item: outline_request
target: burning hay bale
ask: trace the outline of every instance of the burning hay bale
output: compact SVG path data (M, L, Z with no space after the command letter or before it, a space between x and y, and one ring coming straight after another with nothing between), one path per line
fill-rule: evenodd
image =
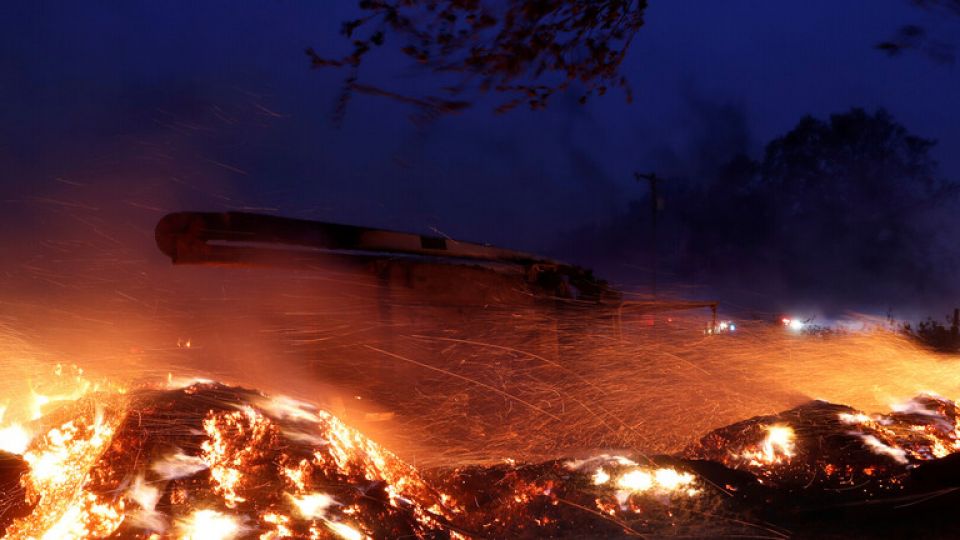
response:
M743 519L779 524L789 529L793 535L810 537L849 536L899 537L921 535L928 538L954 538L953 526L945 516L960 500L960 420L956 403L938 396L922 395L894 408L893 413L869 415L848 407L816 400L776 415L760 416L713 431L680 453L681 458L694 461L701 477L736 494L733 512ZM740 472L740 480L731 475Z
M447 530L447 510L440 502L440 495L421 480L417 471L330 414L292 400L267 398L255 392L209 383L197 383L179 390L137 390L94 414L80 404L75 419L34 439L25 455L32 468L23 480L28 500L39 501L32 514L13 520L8 538L168 537L181 538L343 538L432 537ZM37 465L59 465L58 477L49 478Z
M858 485L857 496L870 496L903 489L903 483L918 465L960 451L960 426L957 407L953 402L936 396L921 395L888 414L868 415L849 407L818 401L814 401L776 415L756 417L712 432L680 453L683 458L715 461L733 469L746 469L772 487L790 490L850 492L849 487Z

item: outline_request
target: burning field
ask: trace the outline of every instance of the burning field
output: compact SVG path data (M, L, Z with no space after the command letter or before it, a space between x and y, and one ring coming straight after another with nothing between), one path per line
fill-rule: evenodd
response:
M379 263L360 277L339 267L300 270L150 267L141 275L137 261L120 249L113 258L93 258L58 289L61 272L26 271L53 281L0 282L5 310L0 316L0 509L0 527L7 538L256 538L527 538L952 536L960 473L956 359L926 352L888 331L805 337L774 326L738 322L736 334L705 334L709 313L629 311L529 295L525 273L483 281L481 271ZM121 267L121 278L107 279L109 263ZM90 370L58 366L65 358ZM465 293L465 274L476 287Z
M329 412L298 400L196 378L124 387L90 380L78 369L58 368L57 375L70 389L49 395L32 392L31 398L10 405L11 414L0 431L2 504L0 523L6 538L261 538L599 538L685 536L813 537L857 535L893 535L922 531L925 536L950 536L960 477L960 412L953 400L923 394L885 414L868 414L847 406L815 400L778 414L754 417L710 432L680 451L669 455L595 453L527 463L505 460L501 463L415 468Z

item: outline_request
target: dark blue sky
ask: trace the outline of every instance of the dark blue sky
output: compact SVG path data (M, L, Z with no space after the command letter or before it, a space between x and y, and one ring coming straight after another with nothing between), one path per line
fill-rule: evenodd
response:
M420 129L407 119L411 111L383 99L361 96L352 101L341 129L330 123L342 73L311 70L302 49L309 46L328 53L346 50L337 29L353 12L354 1L69 2L5 1L0 8L0 165L0 199L22 229L65 201L101 212L114 209L146 232L164 210L258 208L290 215L414 230L436 230L449 235L531 250L548 250L566 230L609 219L644 191L632 181L631 171L656 169L667 175L695 176L701 161L742 149L757 157L766 141L791 129L804 113L822 117L854 106L886 108L913 133L940 140L935 153L946 176L960 179L960 107L960 70L913 53L890 59L872 48L906 22L924 24L937 36L956 35L960 21L917 10L904 0L777 2L693 2L653 1L624 67L636 94L631 106L616 91L583 107L560 95L548 111L491 115L492 101L481 101L473 110ZM363 78L412 93L427 87L423 75L388 52L364 65Z

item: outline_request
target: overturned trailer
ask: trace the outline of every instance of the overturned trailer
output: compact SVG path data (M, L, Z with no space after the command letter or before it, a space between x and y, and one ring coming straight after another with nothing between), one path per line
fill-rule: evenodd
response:
M530 302L549 301L566 308L606 309L626 313L652 313L692 309L709 309L715 321L717 303L710 301L647 301L625 300L623 293L610 287L607 282L594 276L591 270L531 254L443 237L242 212L209 213L180 212L166 215L157 225L155 233L158 247L176 264L208 264L217 265L311 267L327 264L346 266L364 270L388 291L411 290L423 300L435 300L434 304L477 305L487 306L515 300Z
M631 300L589 270L531 254L442 237L241 212L211 213L180 212L167 215L156 226L156 245L176 264L222 265L248 267L277 267L301 270L335 271L352 278L342 280L343 288L363 289L370 299L364 321L376 321L380 339L391 340L400 336L432 336L446 340L468 339L510 348L522 344L525 351L554 358L566 357L586 348L581 337L587 335L619 340L627 328L670 312L695 309L710 310L711 327L715 326L717 302Z
M622 294L610 288L605 281L595 278L590 270L529 254L486 245L453 240L449 238L241 212L211 213L181 212L166 215L156 226L156 240L159 248L176 264L206 264L256 266L282 266L304 268L330 264L363 268L389 286L419 289L430 294L440 294L427 281L444 279L446 274L458 275L459 286L441 289L449 294L465 293L472 303L487 304L507 297L496 293L515 292L541 299L564 300L605 306L622 306ZM511 286L503 287L501 282L509 282Z

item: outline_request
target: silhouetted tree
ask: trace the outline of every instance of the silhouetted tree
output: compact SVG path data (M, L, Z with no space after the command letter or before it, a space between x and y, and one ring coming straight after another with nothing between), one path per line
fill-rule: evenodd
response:
M827 122L806 116L792 131L768 144L761 168L762 186L773 209L775 233L782 254L781 269L789 276L797 258L815 255L833 264L842 263L856 276L889 277L907 283L928 273L931 260L929 236L939 224L931 224L927 218L934 215L933 210L956 195L956 186L935 178L936 164L929 152L935 142L912 135L883 110L870 115L860 108L832 117ZM826 276L792 275L796 281L809 282Z
M664 251L660 252L665 274L708 283L734 285L762 292L788 292L797 300L863 307L866 302L881 304L909 299L920 301L955 288L954 248L950 237L958 201L958 185L938 178L937 164L930 154L935 142L912 134L883 110L872 113L857 108L824 120L806 116L789 132L769 142L760 161L738 154L707 178L673 180L664 195L669 202L661 215ZM641 238L651 226L647 199L641 199L624 215L615 217L608 226L581 229L568 237L579 246L594 246L599 250L631 250L617 255L620 260L631 258L640 265L650 254L636 255L644 246L631 238ZM596 257L579 247L570 256Z
M762 161L756 163L740 155L703 188L699 201L685 205L692 210L682 219L691 227L685 266L731 276L757 267L782 279L794 292L814 294L829 290L852 295L897 286L906 290L935 289L934 276L946 275L946 269L937 267L936 261L945 259L936 252L948 207L956 200L957 185L936 178L937 164L929 154L935 142L911 134L883 109L872 114L858 108L831 117L826 121L806 116L788 133L769 142Z
M955 353L960 351L960 326L956 310L953 315L945 316L946 325L930 317L925 320L919 322L915 328L908 322L901 324L899 328L900 332L916 341L922 345L936 351Z
M631 41L643 23L647 0L360 0L363 17L343 23L342 33L352 44L351 53L332 59L308 48L307 53L315 67L337 67L349 69L340 104L340 115L352 93L358 92L394 98L418 107L423 118L461 110L470 104L464 97L468 90L491 91L507 95L496 111L503 112L522 104L536 110L545 107L550 96L577 83L583 87L582 102L592 95L603 95L611 87L623 87L629 97L629 88L619 69ZM456 74L457 83L444 89L446 96L411 97L359 82L359 68L372 50L394 40L396 46L417 63L438 74Z

